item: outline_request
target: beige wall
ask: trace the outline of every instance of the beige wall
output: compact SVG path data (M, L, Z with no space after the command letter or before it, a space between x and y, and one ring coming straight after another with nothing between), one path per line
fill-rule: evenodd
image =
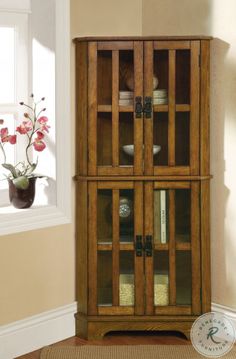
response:
M212 256L213 298L215 302L236 308L235 298L236 292L235 260L236 250L236 174L234 160L236 149L236 121L235 114L236 72L235 68L236 58L235 20L236 6L235 0L227 0L227 4L219 0L177 0L135 0L130 1L102 0L97 2L93 0L71 0L71 36L102 35L176 35L204 34L211 35L219 38L212 43L212 98L211 102L212 172L214 176L212 183ZM0 325L4 324L71 303L75 300L75 254L74 225L66 225L47 229L0 237ZM72 44L71 76L72 82L72 127L74 128L75 105L74 88L74 48Z
M0 265L0 325L6 324L36 314L74 302L75 273L74 264L74 238L72 225L61 226L40 230L5 236L0 238Z
M236 41L235 22L236 4L235 0L224 1L220 0L143 0L143 35L195 35L200 34L211 35L217 38L212 42L211 91L211 171L213 175L211 195L212 199L211 204L212 262L212 286L213 302L228 306L236 309L236 278L235 274L236 252L236 174L235 165L236 143L236 103L235 99L236 89Z

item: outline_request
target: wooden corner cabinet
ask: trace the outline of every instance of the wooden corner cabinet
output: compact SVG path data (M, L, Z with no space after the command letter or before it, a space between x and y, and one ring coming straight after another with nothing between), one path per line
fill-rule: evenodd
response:
M76 133L77 155L77 212L76 216L77 230L77 288L78 310L76 317L76 331L78 336L91 339L102 337L109 331L132 330L169 330L180 331L188 337L194 320L200 315L211 310L210 279L209 189L210 178L209 167L209 69L210 37L157 37L109 38L75 38L76 54L76 79L77 128Z

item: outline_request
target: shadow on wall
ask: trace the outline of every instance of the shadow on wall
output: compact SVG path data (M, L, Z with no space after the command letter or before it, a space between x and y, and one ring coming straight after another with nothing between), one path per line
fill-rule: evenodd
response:
M172 0L143 0L143 26L142 31L143 35L154 35L158 36L167 35L179 36L188 35L209 35L212 31L212 0L179 0L175 2Z
M228 43L216 38L212 41L211 68L211 139L211 158L213 179L211 188L212 200L211 222L212 256L212 270L214 274L220 271L220 277L213 276L212 294L214 302L232 306L232 303L228 303L228 298L233 298L235 294L235 290L232 286L232 281L228 280L228 272L227 267L230 259L232 264L232 258L227 257L230 252L233 256L235 251L232 240L232 233L228 232L226 219L231 220L228 206L229 202L230 190L224 183L228 183L226 176L230 172L226 168L226 155L229 163L229 153L226 151L229 144L232 151L232 137L236 135L236 121L235 82L236 74L235 61L230 61L227 57L230 47Z

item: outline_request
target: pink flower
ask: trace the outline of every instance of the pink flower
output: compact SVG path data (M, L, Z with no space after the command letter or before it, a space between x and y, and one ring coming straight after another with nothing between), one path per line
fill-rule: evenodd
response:
M43 151L45 149L46 145L43 141L36 139L35 140L33 143L34 149L39 152Z
M44 138L44 134L40 131L37 131L36 135L37 133L37 140L42 140Z
M48 118L45 116L41 116L38 120L39 124L46 124L48 122Z
M12 136L8 134L8 128L2 128L0 132L0 135L2 143L10 142L10 144L15 144L16 142L16 135L12 135Z
M16 128L17 129L15 130L21 134L25 134L30 131L32 130L32 125L31 121L23 121L21 125Z
M10 144L14 144L12 145L16 144L16 139L17 139L16 135L11 135L13 136L9 136L9 140Z
M46 131L48 134L49 130L47 130L51 127L47 125L48 119L46 116L43 116L38 119L38 123L42 126L40 126L41 131Z
M0 132L0 135L2 142L8 142L8 128L2 128Z

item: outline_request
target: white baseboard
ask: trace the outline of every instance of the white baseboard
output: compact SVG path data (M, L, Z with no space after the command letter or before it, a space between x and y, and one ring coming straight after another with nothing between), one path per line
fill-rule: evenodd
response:
M23 355L46 346L73 336L75 335L75 322L74 315L77 309L77 304L75 301L74 303L37 315L0 327L0 359L13 359L18 356ZM216 303L212 303L212 311L224 314L230 318L236 327L236 310Z
M212 308L210 309L214 312L220 313L226 315L231 320L234 325L236 331L236 309L235 309L225 306L216 303L212 303Z
M0 359L13 359L17 357L41 348L47 345L75 336L75 322L74 315L77 309L77 304L75 301L74 303L37 315L0 327Z

